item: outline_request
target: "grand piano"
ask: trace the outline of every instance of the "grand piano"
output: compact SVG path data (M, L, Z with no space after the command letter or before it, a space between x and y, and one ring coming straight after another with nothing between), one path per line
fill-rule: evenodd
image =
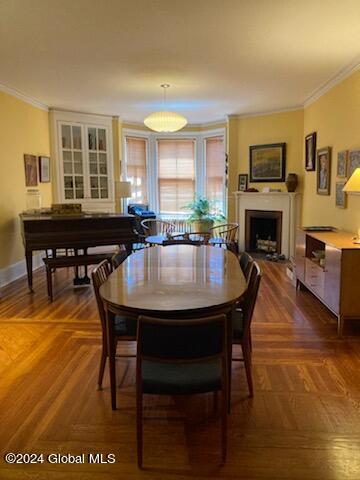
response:
M24 213L20 214L22 236L25 249L28 283L31 292L33 282L32 275L32 259L33 251L46 250L66 249L85 250L90 247L124 244L129 252L132 248L132 244L138 242L138 235L135 231L135 217L131 215L104 213L83 213L75 214L56 214L46 213L32 214Z

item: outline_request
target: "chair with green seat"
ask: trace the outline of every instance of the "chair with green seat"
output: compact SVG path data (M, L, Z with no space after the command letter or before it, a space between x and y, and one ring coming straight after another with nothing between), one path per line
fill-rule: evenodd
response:
M227 399L228 381L227 360L226 315L218 315L213 317L184 320L162 319L140 316L138 320L137 355L136 385L137 389L137 436L138 466L142 468L143 448L143 419L142 410L144 394L171 395L187 395L214 392L214 401L219 390L222 394L222 409L221 413L222 425L222 461L226 456Z
M106 321L106 314L99 290L101 286L106 280L111 273L111 264L107 261L103 261L94 268L92 272L92 280L100 318L102 330L102 349L98 381L98 388L101 389L106 362L108 355ZM131 318L116 315L114 322L115 335L114 340L116 346L119 341L136 341L137 327L137 318ZM135 357L135 355L121 354L117 354L116 357Z
M233 344L241 345L243 356L242 358L232 358L233 361L242 361L244 362L250 396L253 396L253 388L251 364L251 336L250 332L251 323L259 289L261 277L261 272L258 264L254 262L249 278L248 287L243 300L241 303L241 308L235 307L232 313L233 333Z

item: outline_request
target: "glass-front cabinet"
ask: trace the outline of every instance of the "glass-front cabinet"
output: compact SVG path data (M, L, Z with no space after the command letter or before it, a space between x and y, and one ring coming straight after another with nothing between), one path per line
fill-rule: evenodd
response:
M53 128L56 133L53 147L57 163L56 167L57 201L67 203L83 203L83 209L92 210L113 211L114 207L112 155L112 126L111 119L67 112L52 112L53 120Z

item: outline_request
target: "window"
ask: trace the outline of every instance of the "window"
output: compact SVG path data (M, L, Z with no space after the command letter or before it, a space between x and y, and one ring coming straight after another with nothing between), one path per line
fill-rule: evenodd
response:
M147 144L147 140L143 138L126 137L126 175L132 186L132 200L136 203L148 203L147 184L146 156Z
M222 136L218 136L216 137L210 137L205 139L205 152L206 172L205 185L206 197L215 203L218 208L223 209L224 199L225 165L225 159L224 140Z
M195 142L191 139L173 139L171 140L158 140L157 144L158 148L158 184L159 208L160 214L170 214L185 213L182 207L194 199L195 193Z

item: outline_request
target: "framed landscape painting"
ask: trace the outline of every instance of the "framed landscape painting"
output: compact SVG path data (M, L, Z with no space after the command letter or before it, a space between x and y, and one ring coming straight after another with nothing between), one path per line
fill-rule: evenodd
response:
M330 195L330 186L331 164L331 147L325 147L318 150L317 153L317 193L321 195Z
M305 167L306 171L314 171L316 167L316 132L313 132L305 137Z
M250 182L285 182L286 148L286 143L276 143L273 144L250 146Z

